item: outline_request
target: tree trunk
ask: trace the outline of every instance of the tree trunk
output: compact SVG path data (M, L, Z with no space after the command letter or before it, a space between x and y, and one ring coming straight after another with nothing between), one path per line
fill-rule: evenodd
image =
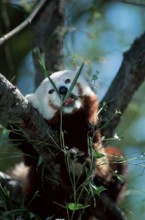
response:
M39 48L45 58L45 62L46 68L50 74L51 72L58 71L63 65L63 38L64 8L64 4L63 0L48 0L42 8L38 15L34 20L32 24L32 45L34 49ZM36 71L35 86L36 84L36 88L44 78L44 77L41 71L40 66L37 59L34 54L34 60Z

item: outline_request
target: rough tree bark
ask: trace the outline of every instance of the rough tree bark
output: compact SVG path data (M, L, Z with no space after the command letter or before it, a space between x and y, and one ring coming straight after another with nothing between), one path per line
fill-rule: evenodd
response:
M144 81L145 75L145 34L143 34L143 35L135 40L131 47L128 51L124 53L124 58L121 66L105 96L102 101L101 106L104 102L108 106L104 108L105 110L101 112L102 123L101 123L100 127L102 127L102 134L106 137L112 137L113 133L114 133L115 129L120 121L123 113L131 100L134 93L140 86ZM118 114L116 113L115 115L116 109L122 114ZM111 123L110 121L111 118Z
M22 95L18 89L14 86L1 74L0 75L0 113L1 111L0 118L0 124L4 126L8 124L13 124L17 126L31 142L32 139L32 144L38 153L44 157L47 160L45 151L46 147L51 150L52 148L54 153L55 152L54 147L58 141L57 135L56 135L54 131L51 130L45 122L41 115L38 112L38 111L33 108L26 98ZM34 140L35 140L35 144L34 144Z
M45 63L47 70L51 73L59 70L63 63L63 33L64 11L64 1L62 0L48 0L41 9L39 13L36 17L32 23L32 43L33 48L37 47L44 53L45 59ZM36 71L35 83L37 87L44 78L42 74L40 66L34 54L34 60Z

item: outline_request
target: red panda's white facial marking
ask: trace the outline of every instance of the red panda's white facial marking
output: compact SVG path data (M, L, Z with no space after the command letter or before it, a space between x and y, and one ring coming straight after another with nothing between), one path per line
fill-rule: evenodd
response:
M77 82L71 92L70 96L63 102L67 92L77 72L78 71L64 70L65 71L60 71L55 73L50 76L56 87L59 93L59 96L56 92L48 78L45 79L40 85L37 89L35 93L27 95L26 97L31 103L42 115L45 119L50 120L60 108L62 109L62 113L66 113L69 114L80 109L83 105L83 97L86 96L94 96L95 94L92 90L90 86L83 73L82 72L77 81Z

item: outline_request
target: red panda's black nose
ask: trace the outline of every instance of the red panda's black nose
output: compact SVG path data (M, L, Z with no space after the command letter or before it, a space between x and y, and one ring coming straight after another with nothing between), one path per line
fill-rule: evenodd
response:
M61 86L59 89L59 94L62 95L66 95L66 94L68 90L65 86Z

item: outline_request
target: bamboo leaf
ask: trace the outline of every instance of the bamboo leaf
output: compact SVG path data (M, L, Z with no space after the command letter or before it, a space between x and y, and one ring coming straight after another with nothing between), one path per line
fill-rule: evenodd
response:
M67 205L66 205L69 210L73 211L77 210L84 209L90 206L90 205L83 204L77 203L67 203Z
M68 91L63 101L64 103L70 95L72 90L73 90L74 87L82 71L84 64L83 62L77 73L75 77L74 78L73 82L72 82Z
M60 99L60 95L58 90L56 86L55 85L55 84L49 75L47 76L51 84L58 96Z
M34 54L35 52L35 55L38 60L42 73L45 77L46 78L48 78L52 86L59 97L60 99L60 96L56 86L55 85L48 72L45 66L45 60L41 53L40 54L40 50L39 49L35 49Z

